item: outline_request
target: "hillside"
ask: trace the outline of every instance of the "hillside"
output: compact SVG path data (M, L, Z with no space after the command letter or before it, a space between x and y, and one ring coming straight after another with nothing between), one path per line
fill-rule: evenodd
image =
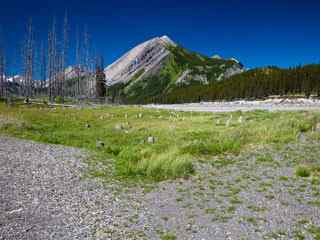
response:
M114 63L109 66L105 69L106 78L109 85L109 96L115 101L119 101L129 103L143 103L156 101L177 88L188 86L201 85L206 85L226 79L236 74L243 72L244 69L241 63L234 59L227 60L216 57L211 58L197 53L192 52L176 44L166 36L159 38L155 38L139 45L131 50Z
M303 95L306 97L313 95L320 96L320 64L309 64L311 65L300 66L292 68L286 69L275 67L269 67L253 69L231 77L217 83L213 83L206 86L201 85L176 88L168 94L162 100L163 103L174 103L189 102L206 101L223 100L246 99L250 99L265 98L269 96L276 95L282 96L287 95Z

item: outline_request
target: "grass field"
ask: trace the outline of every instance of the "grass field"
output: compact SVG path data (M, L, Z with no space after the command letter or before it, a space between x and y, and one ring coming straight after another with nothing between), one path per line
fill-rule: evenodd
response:
M264 111L225 113L208 113L176 112L160 110L145 109L141 107L107 107L78 109L74 108L50 108L46 106L29 106L23 105L8 107L0 102L0 134L38 141L46 143L59 144L87 149L92 153L92 158L88 161L112 166L112 175L122 179L136 179L156 181L181 177L187 177L195 172L194 164L198 161L209 161L214 156L218 156L221 163L227 164L224 159L225 154L236 154L266 144L276 147L296 141L302 133L316 138L320 135L312 131L317 122L320 122L320 114L316 112L268 112ZM101 172L95 172L97 176L103 177L106 173Z

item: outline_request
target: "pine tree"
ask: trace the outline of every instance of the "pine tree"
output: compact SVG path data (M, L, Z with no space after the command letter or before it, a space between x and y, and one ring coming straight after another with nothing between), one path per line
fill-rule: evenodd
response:
M104 98L106 95L106 82L105 75L103 69L103 59L102 57L98 57L96 61L96 97L99 98Z

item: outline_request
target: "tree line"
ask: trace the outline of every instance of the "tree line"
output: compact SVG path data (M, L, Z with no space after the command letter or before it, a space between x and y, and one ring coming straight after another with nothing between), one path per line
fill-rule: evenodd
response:
M284 96L302 95L309 98L312 95L316 97L320 97L320 64L309 64L311 65L300 66L283 69L276 67L270 67L253 69L221 81L214 81L207 85L199 84L195 84L187 86L177 86L164 93L154 97L144 99L143 103L180 103L206 101L225 100L248 99L262 99L273 95Z

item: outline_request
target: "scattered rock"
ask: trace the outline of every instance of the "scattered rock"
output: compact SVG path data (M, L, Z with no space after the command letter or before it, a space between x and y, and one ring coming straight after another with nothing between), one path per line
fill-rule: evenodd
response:
M298 141L302 143L305 143L307 141L306 137L304 133L300 132L297 137Z
M226 127L229 127L231 123L231 119L228 119L226 122Z
M9 212L9 214L14 214L19 213L24 209L20 208L18 209L16 209Z
M122 130L124 128L122 124L116 124L115 127L116 130Z
M241 115L238 120L238 121L241 125L243 122L243 117Z
M86 123L85 126L85 128L90 128L92 126L90 124Z
M149 136L147 140L148 143L153 144L154 144L156 140L155 137L151 136Z
M317 123L315 127L315 131L318 132L320 132L320 123Z
M24 99L24 104L30 104L30 101L28 97Z
M106 144L102 141L98 140L96 143L96 147L99 148L103 148L105 145Z

